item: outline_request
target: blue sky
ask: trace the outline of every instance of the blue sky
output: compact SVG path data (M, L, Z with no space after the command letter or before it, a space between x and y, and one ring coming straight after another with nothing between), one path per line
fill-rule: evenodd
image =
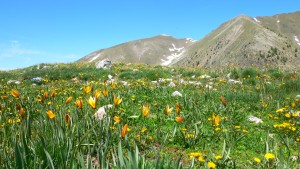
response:
M136 39L145 38L162 34L167 34L179 38L191 38L198 40L219 26L220 24L241 14L245 14L252 17L259 16L271 16L275 14L299 11L300 5L300 0L211 0L207 1L195 0L2 0L0 3L0 70L6 70L25 67L40 63L72 62L96 50L109 47Z

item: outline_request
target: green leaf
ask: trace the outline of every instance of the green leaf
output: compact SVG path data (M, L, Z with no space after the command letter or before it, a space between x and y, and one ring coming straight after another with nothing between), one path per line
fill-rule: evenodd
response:
M47 151L48 150L44 149L45 155L46 153L47 160L51 169L55 169L54 164L53 166L53 161L50 155Z
M16 164L16 168L19 169L23 169L24 167L22 156L20 150L19 146L16 142L15 147L15 152Z

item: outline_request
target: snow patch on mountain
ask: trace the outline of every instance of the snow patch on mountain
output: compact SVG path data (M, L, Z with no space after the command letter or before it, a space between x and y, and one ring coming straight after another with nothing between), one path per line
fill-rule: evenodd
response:
M93 57L89 62L92 62L98 58L101 54L102 53L99 53Z
M280 20L277 20L277 23L280 23Z
M296 41L297 45L299 45L300 47L300 42L297 36L294 36L294 40Z
M165 34L161 34L161 36L171 36L166 34Z
M191 38L186 38L187 41L186 42L187 44L189 40L191 42L195 42L197 41Z
M253 19L257 22L259 23L260 21L256 18L254 17Z
M185 50L184 51L184 47L178 48L175 46L176 45L172 43L173 48L169 48L169 51L174 53L171 53L171 55L167 56L166 61L165 59L161 59L162 63L161 64L162 66L166 66L170 64L171 62L172 64L172 61L179 57L183 54Z
M184 47L178 48L177 49L174 43L172 43L172 47L174 48L169 48L169 51L172 52L179 52L184 49Z

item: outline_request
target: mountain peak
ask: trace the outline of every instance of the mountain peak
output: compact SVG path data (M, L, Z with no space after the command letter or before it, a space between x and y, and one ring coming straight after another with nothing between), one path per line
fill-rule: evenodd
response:
M244 14L240 14L240 15L233 19L236 20L248 20L252 21L254 20L250 17Z
M256 17L252 18L246 15L242 14L222 24L216 29L200 40L196 41L190 38L184 38L180 39L166 34L162 34L151 37L128 42L109 48L96 51L78 60L80 62L98 62L107 58L113 62L134 63L142 63L158 65L201 66L215 68L221 68L228 65L235 65L241 67L245 67L253 65L262 67L269 65L280 67L287 69L297 68L300 63L300 25L298 21L300 20L300 12L293 12L295 13L282 14L266 17Z
M297 68L300 63L298 56L300 56L300 43L298 38L300 35L299 26L294 26L300 18L294 12L293 15L276 15L275 17L267 18L260 17L258 18L251 18L248 16L242 14L223 24L215 30L199 41L189 47L189 49L177 60L173 64L181 66L200 66L216 68L221 68L228 65L235 65L241 67L245 67L253 65L262 67L268 65L275 65L286 69ZM291 20L295 22L290 22Z
M167 65L172 62L175 58L179 57L185 50L186 48L196 42L190 38L178 39L172 36L163 34L161 35L153 36L153 37L136 40L118 45L113 47L96 51L78 60L78 62L98 62L105 59L109 59L113 62L136 63L143 63L157 65Z

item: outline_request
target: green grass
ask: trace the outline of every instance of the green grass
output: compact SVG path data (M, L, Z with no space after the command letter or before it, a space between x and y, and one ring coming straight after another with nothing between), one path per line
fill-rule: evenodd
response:
M34 67L6 72L0 72L0 168L208 168L209 162L213 162L219 168L299 168L299 144L300 138L299 125L299 102L295 97L300 90L300 81L297 74L292 74L276 69L261 70L254 67L241 70L236 68L215 71L211 69L166 67L137 64L127 66L123 64L115 64L111 70L96 69L92 64L62 64L60 65L47 65L47 68L38 70ZM93 116L99 107L114 103L114 95L122 98L122 102L106 110L106 117L100 121ZM96 109L92 108L88 103L89 98L94 95L96 90L101 90L101 95L96 101ZM234 78L243 82L243 84L228 84L227 73L231 73ZM150 104L150 114L144 118L141 108L145 104ZM263 123L256 124L247 120L250 115L263 119ZM84 102L82 109L75 106L74 102L80 99ZM129 128L124 138L121 134L123 127L127 123ZM267 152L275 155L275 159L268 160L264 157ZM33 85L33 77L42 77L43 81ZM196 152L202 153L203 161L199 161L198 156L190 158ZM20 98L14 97L11 92L13 88L20 93ZM46 115L50 109L56 116L52 120ZM164 113L167 105L174 110L168 115ZM213 123L213 114L220 117L220 122ZM10 80L19 80L20 84L6 84ZM179 91L183 96L172 96L173 91ZM180 114L176 114L176 103L180 104ZM88 94L84 90L88 85L93 89ZM180 123L175 121L176 116L185 119ZM114 76L115 82L109 82L108 75ZM203 74L211 75L210 79L200 78ZM169 87L170 79L175 83L177 87ZM122 120L118 123L113 119L117 116ZM67 97L72 97L72 102L66 103ZM254 161L255 157L261 159L260 164ZM225 97L226 103L221 102L220 96ZM103 90L108 90L108 95L104 97ZM205 85L212 85L213 89L208 89ZM66 116L70 116L72 120L66 121ZM122 81L128 82L125 87ZM221 156L220 160L215 158ZM180 83L181 79L185 82Z

